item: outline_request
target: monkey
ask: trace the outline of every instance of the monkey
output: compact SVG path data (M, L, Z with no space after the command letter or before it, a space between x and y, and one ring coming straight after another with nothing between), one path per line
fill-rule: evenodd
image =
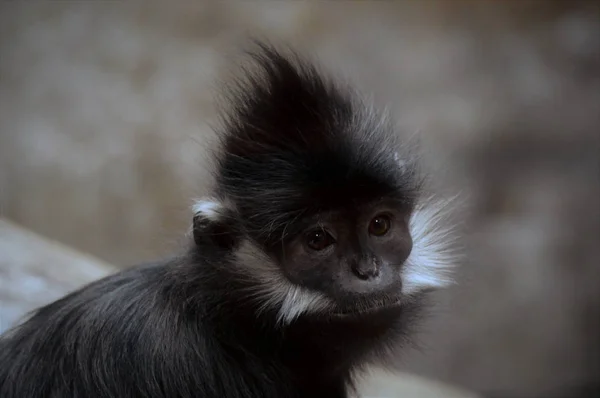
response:
M425 187L426 177L412 146L402 139L387 113L378 110L348 84L336 79L306 57L261 42L247 53L251 65L225 90L226 108L217 129L218 144L214 154L213 186L208 196L195 202L187 247L165 260L135 266L93 282L37 310L0 338L0 398L72 397L120 397L291 398L312 397L345 398L354 395L360 374L370 365L386 363L398 345L408 337L421 315L430 292L449 285L454 264L452 226L443 222L449 202L431 198Z

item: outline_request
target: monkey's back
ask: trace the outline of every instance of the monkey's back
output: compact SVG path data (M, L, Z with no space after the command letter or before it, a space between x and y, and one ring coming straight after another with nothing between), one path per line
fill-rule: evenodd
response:
M26 321L0 338L0 398L43 397L221 397L286 396L287 383L281 383L271 392L263 386L265 377L280 378L270 366L263 368L261 363L249 360L242 369L240 358L228 358L204 321L203 307L190 308L186 304L171 298L182 288L172 279L169 262L135 267L92 283L38 310Z

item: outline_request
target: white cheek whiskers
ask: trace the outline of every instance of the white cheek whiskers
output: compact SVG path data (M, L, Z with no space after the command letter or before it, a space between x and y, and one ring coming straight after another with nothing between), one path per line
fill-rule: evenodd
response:
M437 200L433 197L426 200L416 208L410 220L409 225L413 240L413 248L404 266L402 273L403 284L402 293L408 295L427 289L444 287L453 283L451 272L459 259L456 228L450 220L452 205L459 198L456 196L448 199Z
M322 294L292 283L282 274L278 266L256 246L246 239L236 252L236 263L240 268L240 273L245 273L247 278L253 278L252 290L248 292L249 297L260 303L259 313L269 309L277 309L277 323L281 325L289 324L303 314L308 313L324 313L332 310L335 306L331 300Z

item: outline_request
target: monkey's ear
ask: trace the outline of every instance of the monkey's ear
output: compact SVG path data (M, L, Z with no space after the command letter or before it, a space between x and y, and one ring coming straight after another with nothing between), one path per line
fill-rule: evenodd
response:
M231 250L236 246L240 239L240 231L237 218L233 209L224 205L221 201L210 198L197 201L193 207L194 215L193 220L192 231L195 244L199 246L209 244L225 250Z

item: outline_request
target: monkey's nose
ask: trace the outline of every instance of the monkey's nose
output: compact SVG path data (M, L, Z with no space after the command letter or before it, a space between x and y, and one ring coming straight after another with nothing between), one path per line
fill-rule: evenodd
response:
M351 265L351 269L353 273L357 277L362 280L371 280L379 277L380 273L380 267L374 262L364 263L366 262L359 262Z

